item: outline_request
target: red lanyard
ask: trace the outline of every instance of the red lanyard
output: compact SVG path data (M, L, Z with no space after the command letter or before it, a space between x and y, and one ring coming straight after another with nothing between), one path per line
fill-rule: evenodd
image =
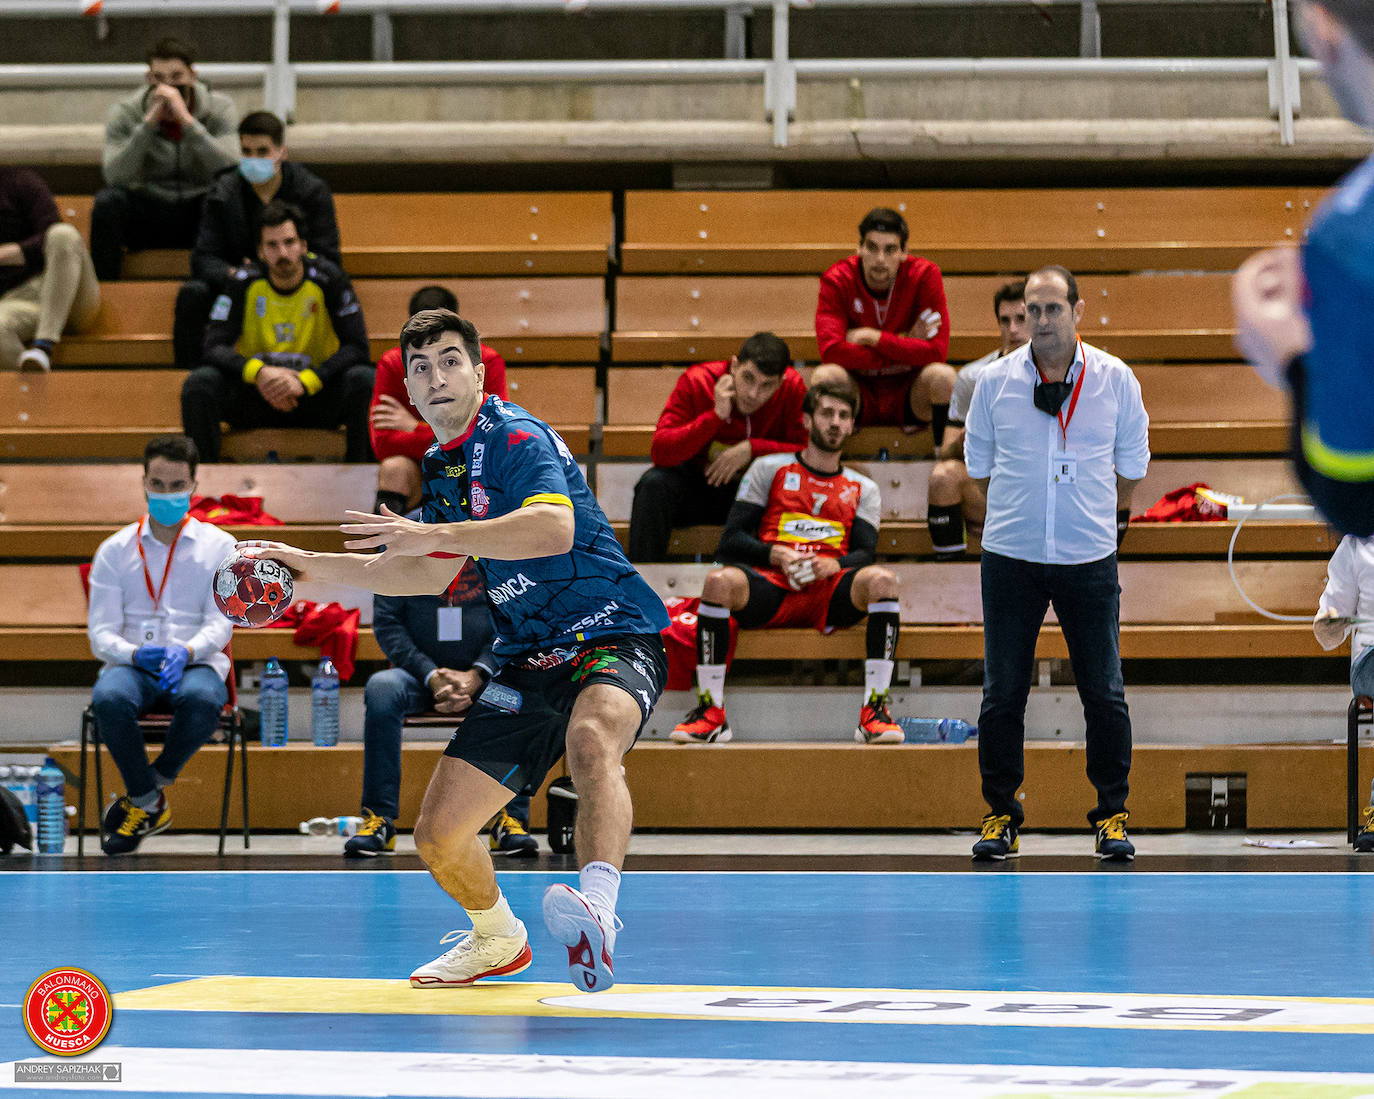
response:
M155 593L142 542L142 536L149 517L145 515L140 521L136 542L143 569L146 587L153 602L154 613L158 610L170 573L173 555L186 524L185 518L176 528L176 534L169 548L161 582Z
M1064 447L1067 448L1067 429L1073 417L1086 373L1086 359L1082 351L1081 339L1077 339L1078 356L1083 362L1083 367L1080 371L1080 375L1074 386L1069 403L1067 417L1057 410L1056 417L1061 428L1061 435ZM1042 382L1048 381L1036 364L1037 372Z

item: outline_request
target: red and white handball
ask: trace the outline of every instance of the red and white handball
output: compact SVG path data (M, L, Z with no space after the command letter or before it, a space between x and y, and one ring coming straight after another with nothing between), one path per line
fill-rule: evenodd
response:
M274 560L248 557L235 550L222 561L214 576L214 600L219 609L235 626L254 628L266 626L281 616L293 601L293 575L287 567Z

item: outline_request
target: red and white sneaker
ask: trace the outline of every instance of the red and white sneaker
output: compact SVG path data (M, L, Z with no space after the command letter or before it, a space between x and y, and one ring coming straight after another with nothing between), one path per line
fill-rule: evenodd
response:
M457 940L456 945L438 958L414 971L410 977L411 987L422 988L469 986L482 979L519 973L532 965L532 952L522 923L520 935L510 937L478 936L470 930L454 930L443 937L441 944Z
M709 694L699 694L699 704L670 732L670 740L681 743L723 743L732 740L732 733L723 707L714 704Z
M902 744L905 738L902 728L893 721L888 710L888 692L874 693L861 710L860 721L855 733L855 739L858 743L869 744Z
M543 912L546 925L552 936L567 948L570 979L577 988L587 992L600 992L611 988L615 982L612 958L616 934L622 925L613 914L606 923L582 893L564 884L554 884L546 890L543 900Z

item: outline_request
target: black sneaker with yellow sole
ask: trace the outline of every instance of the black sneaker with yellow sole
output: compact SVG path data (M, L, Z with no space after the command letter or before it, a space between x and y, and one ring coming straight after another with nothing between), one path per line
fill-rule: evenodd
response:
M344 855L348 857L373 857L386 853L394 853L396 845L396 830L391 820L376 814L364 807L364 820L356 833L346 841Z
M489 847L493 854L511 857L535 857L538 853L538 840L530 834L523 823L503 809L496 817L490 830Z
M160 793L157 805L146 810L137 806L126 796L122 796L112 803L104 816L102 849L106 855L120 855L134 852L144 838L164 831L170 824L170 811L165 794Z
M974 860L1002 861L1019 855L1019 841L1018 826L1012 823L1010 815L987 814L982 820L980 839L973 845L972 856Z

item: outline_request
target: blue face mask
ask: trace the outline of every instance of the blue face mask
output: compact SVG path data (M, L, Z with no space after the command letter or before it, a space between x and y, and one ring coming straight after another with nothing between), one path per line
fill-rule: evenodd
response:
M190 491L178 493L146 493L149 514L152 519L161 525L171 527L182 521L189 511L191 498Z
M251 184L259 185L264 184L272 179L277 169L277 161L270 157L242 157L239 162L239 170L242 176Z

